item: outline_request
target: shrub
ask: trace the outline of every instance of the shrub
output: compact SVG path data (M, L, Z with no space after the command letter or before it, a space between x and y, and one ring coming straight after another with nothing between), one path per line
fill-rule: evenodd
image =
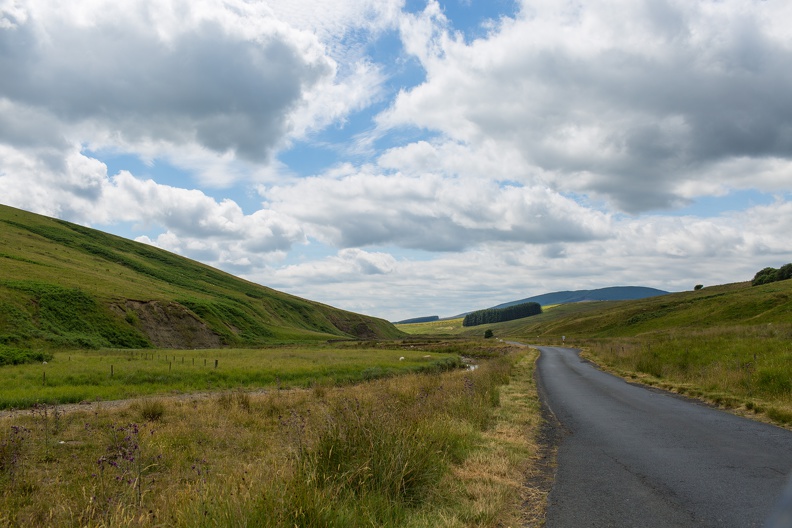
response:
M767 416L773 420L786 424L792 423L792 413L784 409L780 409L776 407L769 407L766 412Z
M792 278L792 262L781 267L776 273L776 281L786 280Z
M95 298L79 288L65 288L54 284L32 281L5 281L5 286L23 293L29 295L35 309L33 314L27 316L22 328L55 347L96 349L104 347L133 348L145 348L151 346L146 337L114 314L105 306L97 302Z
M756 384L758 390L767 394L775 396L788 395L792 392L792 381L784 370L778 369L760 370L757 374Z
M0 366L7 365L16 365L39 362L50 361L54 358L53 354L49 352L41 351L26 350L8 347L0 345Z
M792 278L792 263L784 264L779 270L771 267L767 267L757 272L752 281L752 286L756 286L773 282L785 280Z
M21 468L23 457L23 452L25 445L25 441L29 435L30 430L21 426L11 426L11 431L9 435L5 436L0 439L0 476L5 475L9 477L9 480L13 481Z

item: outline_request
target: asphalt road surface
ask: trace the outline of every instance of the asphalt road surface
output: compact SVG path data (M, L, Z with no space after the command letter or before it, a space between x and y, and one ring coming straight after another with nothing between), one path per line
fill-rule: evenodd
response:
M556 480L550 494L546 522L547 528L598 527L762 527L787 483L792 466L792 432L732 415L664 392L638 387L599 370L579 357L574 349L538 347L541 353L537 366L538 380L543 399L560 423L564 433L558 451Z

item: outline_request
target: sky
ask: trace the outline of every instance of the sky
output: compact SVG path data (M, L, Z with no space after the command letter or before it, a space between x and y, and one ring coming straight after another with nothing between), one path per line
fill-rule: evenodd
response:
M96 228L184 255L268 287L349 310L392 320L431 315L448 316L552 291L635 285L678 291L751 279L758 269L792 262L792 4L786 0L373 0L70 0L0 0L0 203Z

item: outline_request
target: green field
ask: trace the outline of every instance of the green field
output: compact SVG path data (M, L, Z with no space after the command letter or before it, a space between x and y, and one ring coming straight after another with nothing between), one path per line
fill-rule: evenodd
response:
M448 335L461 335L465 329L462 325L463 318L452 319L420 323L400 324L395 326L403 332L412 335L422 335L426 334L439 336Z
M344 384L409 372L446 370L460 365L458 354L416 347L394 343L353 343L332 345L288 346L252 349L162 350L79 350L54 352L54 358L48 362L0 367L0 409L29 407L37 403L53 404L128 398L137 396L168 393L282 387L307 387L319 384Z

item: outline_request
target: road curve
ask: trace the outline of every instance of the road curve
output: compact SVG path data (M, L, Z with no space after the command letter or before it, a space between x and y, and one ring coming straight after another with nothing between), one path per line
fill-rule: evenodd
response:
M579 357L576 350L554 347L537 347L541 353L537 365L537 378L542 398L566 432L558 449L556 480L549 496L546 527L761 527L787 483L787 476L792 468L792 432L732 415L664 392L639 387L599 370Z

